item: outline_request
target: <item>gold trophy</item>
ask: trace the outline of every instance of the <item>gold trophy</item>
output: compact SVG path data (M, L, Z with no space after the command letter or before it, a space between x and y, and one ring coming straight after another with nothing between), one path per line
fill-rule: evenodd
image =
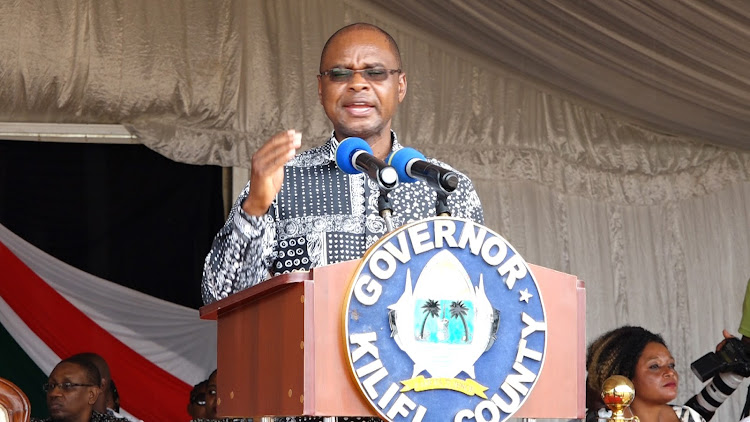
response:
M612 416L609 421L619 422L630 421L639 421L638 416L624 417L624 410L629 407L635 397L635 390L631 381L626 377L619 375L613 375L606 379L603 384L602 389L601 396L604 403L612 412Z

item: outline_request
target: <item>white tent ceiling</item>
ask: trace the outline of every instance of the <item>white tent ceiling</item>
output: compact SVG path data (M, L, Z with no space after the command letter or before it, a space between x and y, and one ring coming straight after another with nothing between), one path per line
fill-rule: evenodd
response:
M573 95L592 105L616 112L663 132L750 150L750 1L737 0L699 1L598 0L499 1L463 0L458 1L374 0L379 6L399 16L405 21L453 44L459 49L471 51L500 66L557 91Z
M376 0L372 2L349 2L394 18L389 20L405 32L422 31L445 48L470 54L540 88L663 134L741 149L750 149L750 2L739 0L698 1L642 0L595 1L591 0L507 1ZM199 4L177 1L138 3L111 1L35 1L4 2L0 7L0 121L68 123L126 123L159 115L167 119L175 117L183 124L233 130L242 129L230 118L238 113L236 91L241 85L232 58L241 58L248 37L260 36L261 43L283 41L285 36L272 33L284 27L264 27L266 34L256 34L245 19L282 13L292 15L322 8L315 2L250 2L241 5L218 1ZM327 21L297 18L313 34L328 32ZM310 36L304 54L317 55L316 35ZM283 45L270 45L271 53L285 53ZM200 65L192 59L215 61ZM205 88L215 91L205 97Z

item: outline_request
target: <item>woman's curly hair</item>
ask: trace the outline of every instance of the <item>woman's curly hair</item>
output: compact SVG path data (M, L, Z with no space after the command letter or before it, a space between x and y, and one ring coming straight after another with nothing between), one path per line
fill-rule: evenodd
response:
M635 373L635 367L646 345L652 341L666 346L662 337L638 326L624 326L605 333L590 344L587 349L586 360L586 366L588 374L587 385L592 391L601 392L604 381L612 375L622 375L632 380Z

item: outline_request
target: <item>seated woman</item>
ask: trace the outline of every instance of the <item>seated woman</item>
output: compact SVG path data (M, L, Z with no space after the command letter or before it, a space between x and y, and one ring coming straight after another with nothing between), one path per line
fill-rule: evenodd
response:
M679 377L675 369L675 362L662 337L640 327L624 326L603 334L590 345L587 351L586 362L588 374L587 387L588 394L599 394L606 379L613 375L623 375L632 381L636 394L630 406L630 415L626 412L626 416L637 415L641 422L706 422L697 412L689 407L669 404L677 397ZM588 408L586 422L594 422L607 419L612 414L607 408ZM595 403L595 398L587 397L587 403Z

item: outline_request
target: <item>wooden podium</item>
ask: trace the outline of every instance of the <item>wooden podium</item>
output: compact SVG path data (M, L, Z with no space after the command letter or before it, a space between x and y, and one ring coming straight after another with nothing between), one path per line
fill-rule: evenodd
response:
M223 417L304 416L377 416L353 379L344 348L342 321L343 303L350 281L359 261L355 260L318 268L309 271L278 276L200 309L200 318L217 320L218 339L217 364L218 416ZM529 264L536 279L545 304L548 340L545 361L536 385L514 418L583 418L585 411L585 291L583 283L574 276Z

